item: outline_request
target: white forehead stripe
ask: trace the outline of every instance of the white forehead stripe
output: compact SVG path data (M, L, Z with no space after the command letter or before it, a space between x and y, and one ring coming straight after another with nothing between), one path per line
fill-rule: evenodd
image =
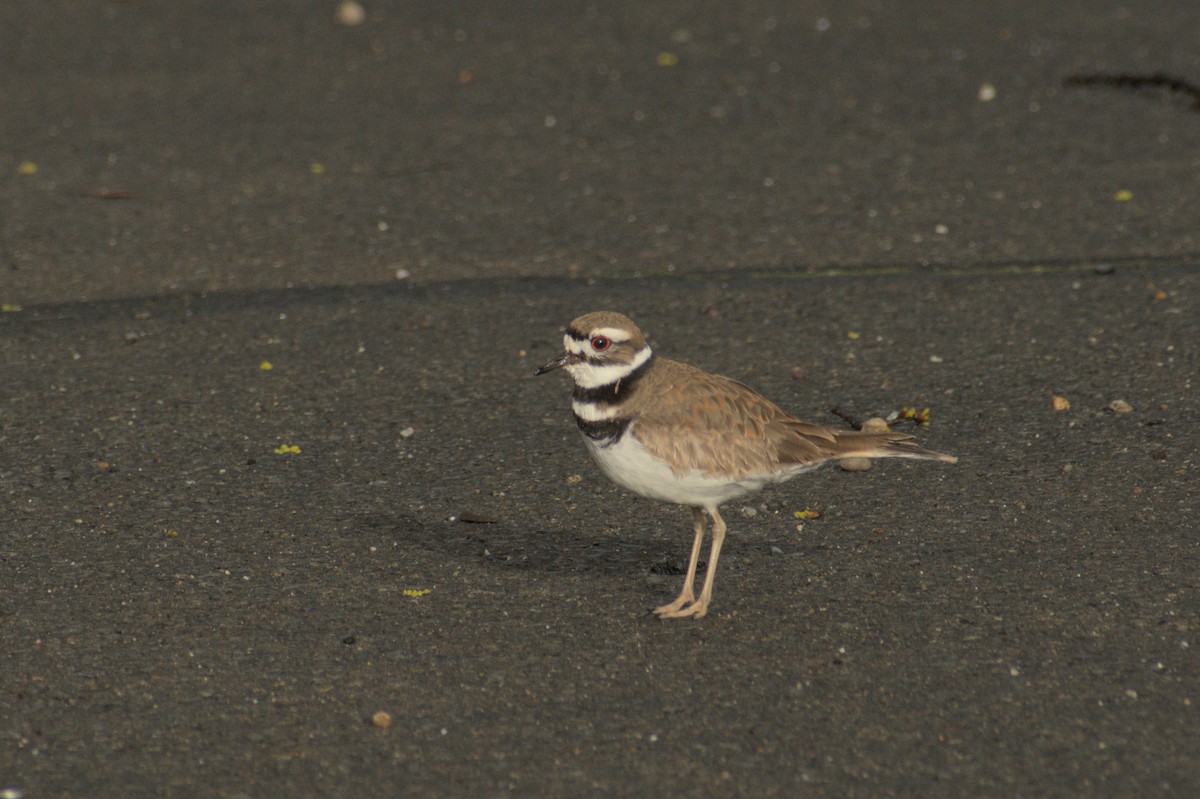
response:
M573 364L568 364L567 368L575 382L579 387L587 389L610 385L626 377L649 360L652 353L650 346L645 346L637 352L630 363L613 363L601 365L592 364L585 361Z

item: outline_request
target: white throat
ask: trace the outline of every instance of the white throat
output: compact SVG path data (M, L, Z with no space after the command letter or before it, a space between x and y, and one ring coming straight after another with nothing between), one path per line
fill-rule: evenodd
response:
M567 369L577 386L586 389L596 388L612 384L627 377L651 358L652 351L648 344L638 351L629 363L613 363L598 365L583 361L566 365Z

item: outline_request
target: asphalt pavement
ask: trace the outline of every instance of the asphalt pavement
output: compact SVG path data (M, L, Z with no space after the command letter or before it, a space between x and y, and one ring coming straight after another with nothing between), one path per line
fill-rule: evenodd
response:
M335 3L4 3L0 21L0 509L0 797L213 796L1194 796L1200 793L1200 543L1196 536L1200 303L1200 89L1196 4L815 4L559 6L366 2L361 25L338 24ZM730 529L712 608L704 620L660 621L648 611L676 595L691 541L689 512L634 497L604 480L577 439L563 375L534 378L572 316L604 307L633 316L659 352L747 382L801 418L838 426L834 406L860 417L928 407L929 425L902 427L960 463L880 462L864 474L825 469L726 507Z

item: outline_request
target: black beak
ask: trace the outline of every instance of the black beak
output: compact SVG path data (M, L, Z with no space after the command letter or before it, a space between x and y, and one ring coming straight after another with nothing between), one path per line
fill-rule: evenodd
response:
M568 352L564 354L548 362L535 370L534 375L539 376L563 367L578 360Z

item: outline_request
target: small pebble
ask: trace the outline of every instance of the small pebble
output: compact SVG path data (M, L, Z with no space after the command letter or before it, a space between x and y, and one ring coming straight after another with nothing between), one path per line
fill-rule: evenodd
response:
M392 715L387 712L380 710L373 714L371 718L371 722L374 727L381 729L387 729L391 727L393 723Z
M996 95L996 88L990 83L985 82L980 87L978 93L978 99L982 102L989 102L995 99Z
M861 428L863 432L872 433L885 433L890 431L887 421L879 417L872 417L864 422Z
M1052 398L1052 407L1055 412L1060 412L1069 410L1071 408L1071 404L1069 400L1062 396L1054 395Z
M1093 272L1098 275L1109 275L1115 273L1115 266L1110 263L1099 263L1094 266Z
M1109 403L1108 408L1110 410L1117 413L1131 413L1134 409L1129 403L1122 399L1117 399Z
M860 472L869 470L871 467L871 458L855 457L853 458L846 458L839 461L839 466L842 470L850 472Z
M345 0L339 4L335 14L335 21L339 24L345 26L356 26L362 24L366 18L365 10L362 5L354 0Z
M741 514L746 518L753 518L757 516L758 512L754 507L748 506L743 506L740 510Z
M399 435L403 438L407 438L411 437L415 434L415 430L412 426L404 428L400 431Z

